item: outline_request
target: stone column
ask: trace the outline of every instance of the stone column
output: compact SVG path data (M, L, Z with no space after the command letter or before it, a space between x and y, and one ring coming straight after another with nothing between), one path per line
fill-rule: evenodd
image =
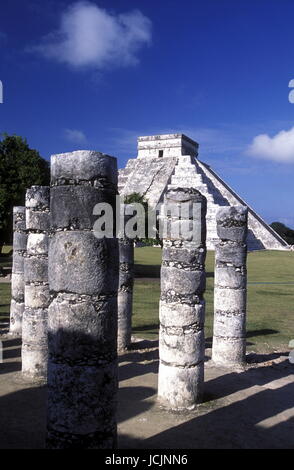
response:
M206 199L194 188L169 190L166 195L165 202L165 214L169 207L173 208L185 204L189 204L189 213L179 222L167 216L167 232L164 236L161 273L160 323L159 355L160 359L158 385L158 395L160 402L170 409L193 409L201 400L203 395L205 339L204 333L205 305L203 295L205 290L206 276L205 271L206 243ZM184 232L192 223L192 216L195 222L191 234ZM180 235L173 234L173 229L178 226L181 230Z
M93 226L98 217L93 215L93 210L97 203L108 203L113 210L115 220L115 201L117 190L117 167L115 158L93 151L78 151L51 156L51 199L50 203L52 236L49 248L49 283L52 300L49 307L48 322L49 355L48 364L48 397L47 448L113 448L116 444L117 359L117 300L118 278L118 242L116 238L97 238L94 233Z
M13 228L14 232L13 237L13 262L11 282L11 297L12 295L10 314L10 328L9 333L13 335L21 335L22 329L22 320L24 309L24 256L26 252L27 244L26 224L25 217L25 206L17 206L13 208Z
M22 372L27 378L36 379L46 379L47 373L48 345L47 337L48 307L50 298L49 294L48 275L48 237L50 226L50 214L49 209L50 195L50 191L49 187L43 186L32 186L26 193L26 220L28 236L27 251L24 264L25 282L25 308L23 317L22 336Z
M134 279L134 243L133 239L129 239L124 232L119 238L119 277L118 300L118 350L122 351L130 346L131 342L132 324L133 287ZM131 216L123 215L122 219L124 222L124 226Z
M248 211L245 206L237 206L225 207L219 210L217 214L217 233L220 239L215 248L215 277L214 300L214 328L212 354L213 362L228 366L241 364L245 363L246 347L246 264L247 247L246 243L247 229L247 216Z

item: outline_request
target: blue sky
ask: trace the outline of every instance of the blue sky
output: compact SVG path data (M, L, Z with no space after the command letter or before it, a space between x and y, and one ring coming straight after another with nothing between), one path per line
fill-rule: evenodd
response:
M293 46L294 42L294 0L235 0L131 1L107 0L83 2L46 0L11 0L1 5L0 18L0 79L3 85L4 99L0 106L0 131L21 135L47 159L52 154L84 148L98 150L118 157L118 167L123 167L129 157L136 157L136 136L173 132L183 132L200 143L199 158L209 164L268 222L279 220L294 228L293 194L294 172L294 105L289 98L289 81L294 78Z

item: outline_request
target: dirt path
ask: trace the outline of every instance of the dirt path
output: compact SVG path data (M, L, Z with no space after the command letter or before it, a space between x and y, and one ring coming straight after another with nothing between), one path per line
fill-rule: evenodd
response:
M249 355L250 363L246 369L237 371L216 368L210 360L210 350L207 349L205 402L192 412L179 414L164 411L156 401L158 359L158 350L156 342L142 341L134 344L132 350L120 356L120 382L118 424L119 448L164 448L168 449L193 448L294 448L294 366L288 362L287 352L264 355ZM45 428L46 387L39 384L24 384L20 376L20 340L2 337L4 348L4 363L0 365L0 448L43 448Z

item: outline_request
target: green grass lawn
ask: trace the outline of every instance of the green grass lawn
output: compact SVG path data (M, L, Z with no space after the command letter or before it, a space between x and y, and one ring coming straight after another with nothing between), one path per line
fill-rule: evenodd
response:
M12 255L11 257L12 246L8 245L4 246L3 245L0 255L0 267L7 267L11 266L12 262Z
M9 321L10 307L11 292L11 288L10 283L0 283L0 328L4 326L3 323ZM12 256L8 256L12 250L12 246L8 245L3 246L0 254L0 268L11 268L12 264Z
M10 253L12 249L12 245L5 245L2 247L1 254L6 254Z
M266 251L248 253L248 316L247 321L248 343L248 349L259 352L286 349L290 339L294 339L294 252ZM158 339L158 312L160 289L160 275L161 249L150 247L135 248L135 278L133 317L133 333L139 337L150 339ZM208 252L206 265L207 277L207 286L205 295L206 303L206 329L207 346L211 344L213 316L213 292L214 252ZM0 283L0 321L6 321L9 316L10 296L10 283ZM5 260L6 265L9 261Z
M294 338L294 253L278 251L261 251L248 253L248 315L247 319L248 349L260 352L278 349L287 349L289 340ZM161 248L144 247L135 249L136 276L134 293L133 334L150 339L158 338L158 306L160 291L159 271L161 259ZM205 295L206 303L206 330L207 346L211 344L213 316L213 290L214 252L208 252L206 265L207 277L207 286Z
M8 325L4 325L3 322L8 322L9 320L10 306L11 292L10 283L0 283L0 328L5 326L6 328L7 326Z

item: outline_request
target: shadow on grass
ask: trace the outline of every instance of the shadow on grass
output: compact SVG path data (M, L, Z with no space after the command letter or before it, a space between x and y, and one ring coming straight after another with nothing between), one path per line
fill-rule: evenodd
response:
M209 337L205 339L205 348L212 348L213 337ZM246 342L246 346L250 346L254 345L254 343L247 341Z
M214 278L214 272L206 272L206 278Z
M0 257L0 266L3 268L10 268L11 270L12 264L12 258L11 254L1 254Z
M3 258L8 259L6 258L11 258L12 260L13 250L14 249L10 249L7 253L0 253L0 261Z
M132 327L132 331L136 333L137 332L151 330L157 330L156 334L157 332L158 334L159 327L159 323L153 324L145 325L134 327ZM153 334L155 334L154 332Z
M159 342L158 339L144 339L137 341L133 341L128 349L130 351L135 350L133 351L138 351L138 350L155 348L159 346Z
M134 267L134 272L135 278L153 278L160 279L160 272L161 266L159 265L149 265L135 264ZM209 278L213 278L214 276L214 272L206 272L206 277Z
M248 338L258 336L263 336L268 335L281 333L277 330L271 329L264 328L266 329L254 330L247 331L246 337Z
M265 354L267 353L253 353L253 352L246 355L246 362L249 364L254 364L273 361L282 357L285 357L285 359L288 363L289 352L287 351L282 351L284 352L271 353Z
M158 335L159 331L159 324L149 324L141 326L134 327L133 326L132 331L137 334L141 332L144 334L143 332L149 331L150 336L151 335ZM247 338L270 335L274 334L278 334L279 332L278 330L268 329L261 329L259 330L252 330L247 332L246 337ZM210 348L212 347L212 343L213 337L209 337L205 339L205 346L206 348ZM249 341L246 341L246 346L250 346L254 345L254 343ZM135 346L137 350L136 342Z
M268 329L261 329L259 330L255 330L247 331L246 336L246 338L250 338L253 337L270 335L274 334L278 334L279 332L278 330ZM208 337L207 339L206 337L205 344L206 348L211 348L213 339L212 337ZM247 341L246 342L246 346L250 346L254 345L254 343Z
M160 278L160 270L161 266L159 265L147 265L135 264L134 267L134 273L135 277L140 278Z
M282 291L275 292L272 290L256 290L256 294L261 295L266 297L277 296L293 296L293 293L291 292L280 292Z

